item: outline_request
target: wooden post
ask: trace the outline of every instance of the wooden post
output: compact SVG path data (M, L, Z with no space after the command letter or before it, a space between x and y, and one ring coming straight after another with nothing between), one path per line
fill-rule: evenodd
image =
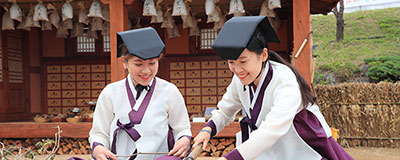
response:
M299 50L303 42L311 30L310 4L310 0L293 0L293 54L295 54ZM297 58L292 57L292 63L305 79L309 85L311 83L311 63L312 49L311 51L312 33L307 42Z
M116 33L127 29L128 21L127 9L125 5L124 4L124 0L111 0L109 1L110 15L110 38L111 44L110 42L111 48L111 82L114 82L120 80L124 78L126 74L122 64L122 59L118 58L117 57L117 44Z

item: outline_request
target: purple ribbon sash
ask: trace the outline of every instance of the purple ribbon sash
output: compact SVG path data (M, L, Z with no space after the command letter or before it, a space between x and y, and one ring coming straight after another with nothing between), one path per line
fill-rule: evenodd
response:
M126 82L125 83L128 96L130 104L132 109L128 115L129 115L130 123L124 124L123 124L118 120L117 119L117 124L118 128L114 130L113 139L111 150L112 153L116 154L116 138L118 133L121 129L126 131L131 138L136 142L141 136L140 134L134 127L135 124L140 124L144 116L146 110L150 102L154 89L156 85L156 80L155 78L150 90L146 95L141 104L137 112L133 109L136 102L129 85L128 78L126 78Z
M249 137L249 129L248 131L249 125L252 130L253 131L257 129L256 124L259 114L261 110L264 97L265 90L269 84L272 78L273 72L272 65L269 63L268 62L269 66L268 72L263 82L258 95L255 103L253 109L250 108L250 112L251 118L250 118L247 116L243 118L240 122L241 131L242 135L242 143L246 141ZM251 89L249 90L250 94L250 97L251 103L253 98L254 98Z

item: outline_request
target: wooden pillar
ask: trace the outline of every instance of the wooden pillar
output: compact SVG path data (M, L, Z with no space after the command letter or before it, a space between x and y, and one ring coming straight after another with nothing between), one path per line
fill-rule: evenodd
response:
M107 3L109 3L110 13L110 38L111 44L110 42L111 48L111 82L114 82L120 80L124 78L126 74L122 64L123 62L121 58L117 58L117 44L116 33L127 29L128 21L127 7L124 4L124 0L111 0Z
M292 63L305 79L309 85L311 82L311 64L312 52L311 48L312 44L311 33L307 42L301 51L297 58L294 57L300 48L303 42L311 30L310 0L293 0L293 44Z

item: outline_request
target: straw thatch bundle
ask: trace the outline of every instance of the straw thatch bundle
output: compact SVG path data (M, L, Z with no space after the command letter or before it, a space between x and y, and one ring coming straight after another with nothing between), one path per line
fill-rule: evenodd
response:
M394 83L383 82L378 84L362 83L349 83L337 85L318 85L314 88L318 98L318 104L328 123L332 127L339 129L339 142L342 146L355 147L359 146L372 147L400 147L400 82Z

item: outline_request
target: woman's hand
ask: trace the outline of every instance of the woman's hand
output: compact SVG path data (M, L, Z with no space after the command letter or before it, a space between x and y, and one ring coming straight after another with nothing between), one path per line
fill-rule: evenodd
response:
M97 145L94 149L93 152L93 156L94 158L95 156L96 160L108 160L107 157L108 157L113 160L117 160L117 159L116 155L115 155L109 150L108 149L101 145Z
M194 142L193 147L194 147L199 144L202 143L203 143L203 147L202 150L206 150L206 148L211 136L211 134L210 134L212 130L210 127L205 127L201 130L205 130L210 131L210 133L205 131L200 131L196 137L194 138Z
M180 138L175 144L172 150L170 151L168 155L171 156L173 156L178 157L183 159L184 158L185 158L187 153L189 149L190 144L190 140L189 137L183 136L185 137Z

